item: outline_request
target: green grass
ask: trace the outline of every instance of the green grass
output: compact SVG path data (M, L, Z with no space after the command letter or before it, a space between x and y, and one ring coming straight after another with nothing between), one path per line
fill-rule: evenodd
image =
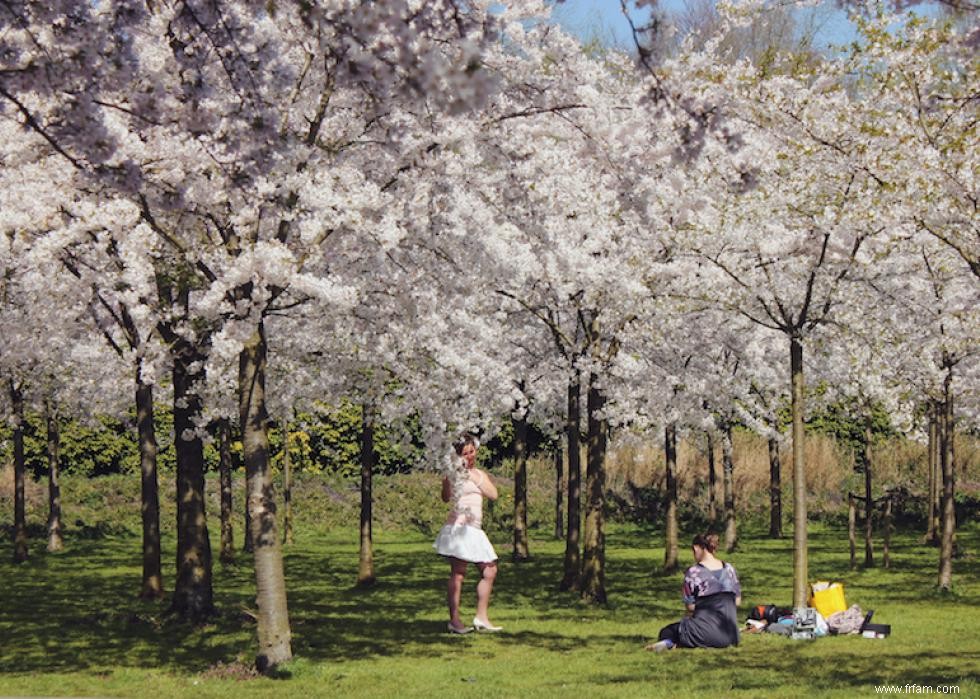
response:
M357 550L355 532L298 530L297 543L287 549L286 564L295 659L278 680L230 677L253 660L255 625L243 610L255 607L251 560L243 555L234 566L215 566L215 594L220 613L211 625L195 629L164 616L164 604L138 602L139 538L130 534L68 541L65 553L48 555L35 540L31 561L16 567L5 553L0 563L0 695L49 696L338 697L553 697L569 692L587 697L835 697L872 696L879 684L959 685L961 697L980 695L980 587L976 554L980 544L980 529L975 525L959 533L963 554L955 564L956 594L942 598L933 592L937 550L920 546L912 533L896 535L891 570L847 570L846 532L815 527L811 535L811 578L842 580L849 601L875 610L875 620L892 625L893 635L884 641L840 636L805 642L765 636L747 636L740 647L718 651L675 651L657 656L642 649L663 625L680 618L679 577L655 574L663 554L661 534L619 524L607 532L608 607L591 607L554 588L560 576L563 546L552 540L532 540L533 561L518 565L503 557L491 611L493 620L505 627L503 634L455 637L445 633L444 584L447 568L420 533L382 530L375 533L378 585L369 590L356 590ZM730 559L740 571L746 603L788 603L791 593L791 541L748 538ZM464 588L464 611L472 614L474 578ZM506 540L497 539L499 553L507 553Z

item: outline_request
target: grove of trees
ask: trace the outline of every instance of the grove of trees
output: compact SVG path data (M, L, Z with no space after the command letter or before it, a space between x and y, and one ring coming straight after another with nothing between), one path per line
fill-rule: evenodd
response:
M199 623L214 612L208 514L205 510L205 451L241 441L258 610L256 666L265 672L292 658L280 515L270 469L270 429L328 402L361 414L361 583L372 581L370 496L377 428L419 458L400 467L444 468L449 442L464 429L515 434L519 486L529 427L561 444L567 463L564 576L555 584L600 604L607 599L605 556L606 456L610 433L633 431L664 445L667 467L666 570L677 566L676 446L678 438L710 439L721 469L726 546L737 546L730 433L735 425L754 429L771 443L773 506L792 512L795 607L805 604L808 575L804 424L816 401L845 402L865 421L884 410L895 429L931 443L939 497L937 586L953 587L955 434L977 430L980 326L980 226L977 185L980 82L975 9L959 7L927 17L851 3L859 37L837 51L818 53L794 38L785 10L760 1L715 7L714 20L665 39L663 21L633 27L636 48L630 54L579 41L548 20L549 2L198 0L7 0L0 4L0 403L9 424L16 485L12 556L26 561L24 424L28 413L48 416L49 549L59 548L58 419L132 415L142 488L142 580L134 594L168 600L175 615ZM160 494L177 501L177 559L172 570L160 560ZM157 458L162 405L172 419L176 484L161 488ZM514 557L527 558L526 506L519 491L514 504ZM780 502L779 444L791 443L792 501ZM873 466L864 462L869 509ZM781 512L769 530L781 536Z

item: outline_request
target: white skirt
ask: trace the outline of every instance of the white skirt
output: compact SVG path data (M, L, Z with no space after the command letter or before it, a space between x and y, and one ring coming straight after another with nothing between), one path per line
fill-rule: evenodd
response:
M441 529L433 545L437 552L441 555L454 558L473 563L485 563L494 561L498 558L488 538L482 529L464 524L446 524Z

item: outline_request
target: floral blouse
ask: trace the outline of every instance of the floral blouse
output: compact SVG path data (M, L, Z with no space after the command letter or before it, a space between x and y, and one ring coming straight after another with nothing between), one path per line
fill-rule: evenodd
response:
M734 567L727 563L723 563L723 568L719 571L712 571L700 564L693 565L686 572L682 592L682 599L685 604L694 604L697 599L722 592L731 592L737 597L741 597L741 588L737 573Z

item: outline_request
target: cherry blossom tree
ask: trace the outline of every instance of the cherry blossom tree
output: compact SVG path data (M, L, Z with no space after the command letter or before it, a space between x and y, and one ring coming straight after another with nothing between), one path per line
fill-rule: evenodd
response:
M805 602L807 579L805 466L803 462L803 348L813 334L831 320L844 299L841 282L859 274L867 259L865 250L882 228L865 214L877 191L873 179L843 156L856 146L842 119L850 100L841 90L828 90L828 77L817 80L812 67L799 67L793 75L764 75L745 63L740 68L717 75L731 98L725 107L745 144L716 175L706 175L702 187L712 187L713 199L702 198L704 206L690 217L692 233L688 246L707 266L687 280L694 286L689 295L707 301L723 299L719 306L783 335L789 343L792 393L794 501L794 606ZM705 174L728 159L722 151L703 157ZM712 288L710 296L698 290Z
M975 425L977 410L976 373L978 369L976 317L980 291L962 266L959 254L939 241L897 235L895 245L869 281L878 302L866 316L846 324L853 338L839 344L854 348L848 353L852 358L841 382L849 390L882 402L896 422L907 431L913 425L916 403L930 406L937 419L937 446L941 485L938 586L946 591L952 588L953 542L956 515L950 500L955 497L955 424Z
M45 226L60 226L61 213L55 207L46 211L40 206L50 191L39 187L38 196L30 205L9 200L0 219L0 234L3 240L2 307L0 318L2 337L0 371L7 386L5 406L13 422L15 481L14 559L23 562L28 554L24 494L25 471L23 433L27 411L45 416L48 448L48 551L57 551L63 547L60 486L59 421L62 416L76 414L121 413L117 362L108 361L90 320L84 287L62 270L57 247L45 232ZM24 184L31 185L31 175L43 172L35 160L20 161L16 150L5 153L12 168L4 172L4 178L25 177ZM0 188L6 195L18 191L8 180Z
M849 60L855 67L860 93L847 117L850 130L867 135L864 147L849 157L873 177L881 189L881 209L887 210L893 243L888 266L883 265L874 285L893 314L878 323L902 350L903 356L888 355L884 380L917 386L939 417L939 462L951 470L955 459L952 447L954 430L953 395L962 391L969 397L971 381L953 382L954 373L972 375L973 352L965 347L976 340L962 323L971 317L967 309L975 302L978 249L976 218L975 109L977 86L976 28L949 20L879 13L868 13L859 23L862 41L854 43ZM952 584L952 533L956 524L948 500L954 483L943 475L944 486L939 586L948 590ZM931 323L916 322L917 341L907 341L902 320L908 308L918 308ZM973 284L958 277L954 259L974 276ZM939 254L935 242L945 247L949 255Z
M259 612L259 668L265 671L290 657L288 622L268 463L264 376L267 358L266 314L302 296L336 304L339 291L326 277L322 245L331 234L359 217L370 204L359 200L356 209L338 210L330 192L362 192L356 171L337 169L336 156L383 114L386 102L426 92L441 96L440 105L454 109L478 101L489 85L479 67L479 53L497 23L511 20L507 12L491 16L480 2L463 9L452 2L333 3L320 7L241 2L223 6L202 2L144 4L120 1L89 5L14 3L5 4L2 95L5 110L46 140L79 173L139 205L142 219L168 247L170 271L160 295L176 312L166 337L174 365L175 417L181 463L178 500L188 548L179 545L179 572L174 608L196 619L210 612L210 557L204 516L201 449L203 370L216 331L223 351L239 350L238 390L246 469L252 474L249 503L254 531Z

